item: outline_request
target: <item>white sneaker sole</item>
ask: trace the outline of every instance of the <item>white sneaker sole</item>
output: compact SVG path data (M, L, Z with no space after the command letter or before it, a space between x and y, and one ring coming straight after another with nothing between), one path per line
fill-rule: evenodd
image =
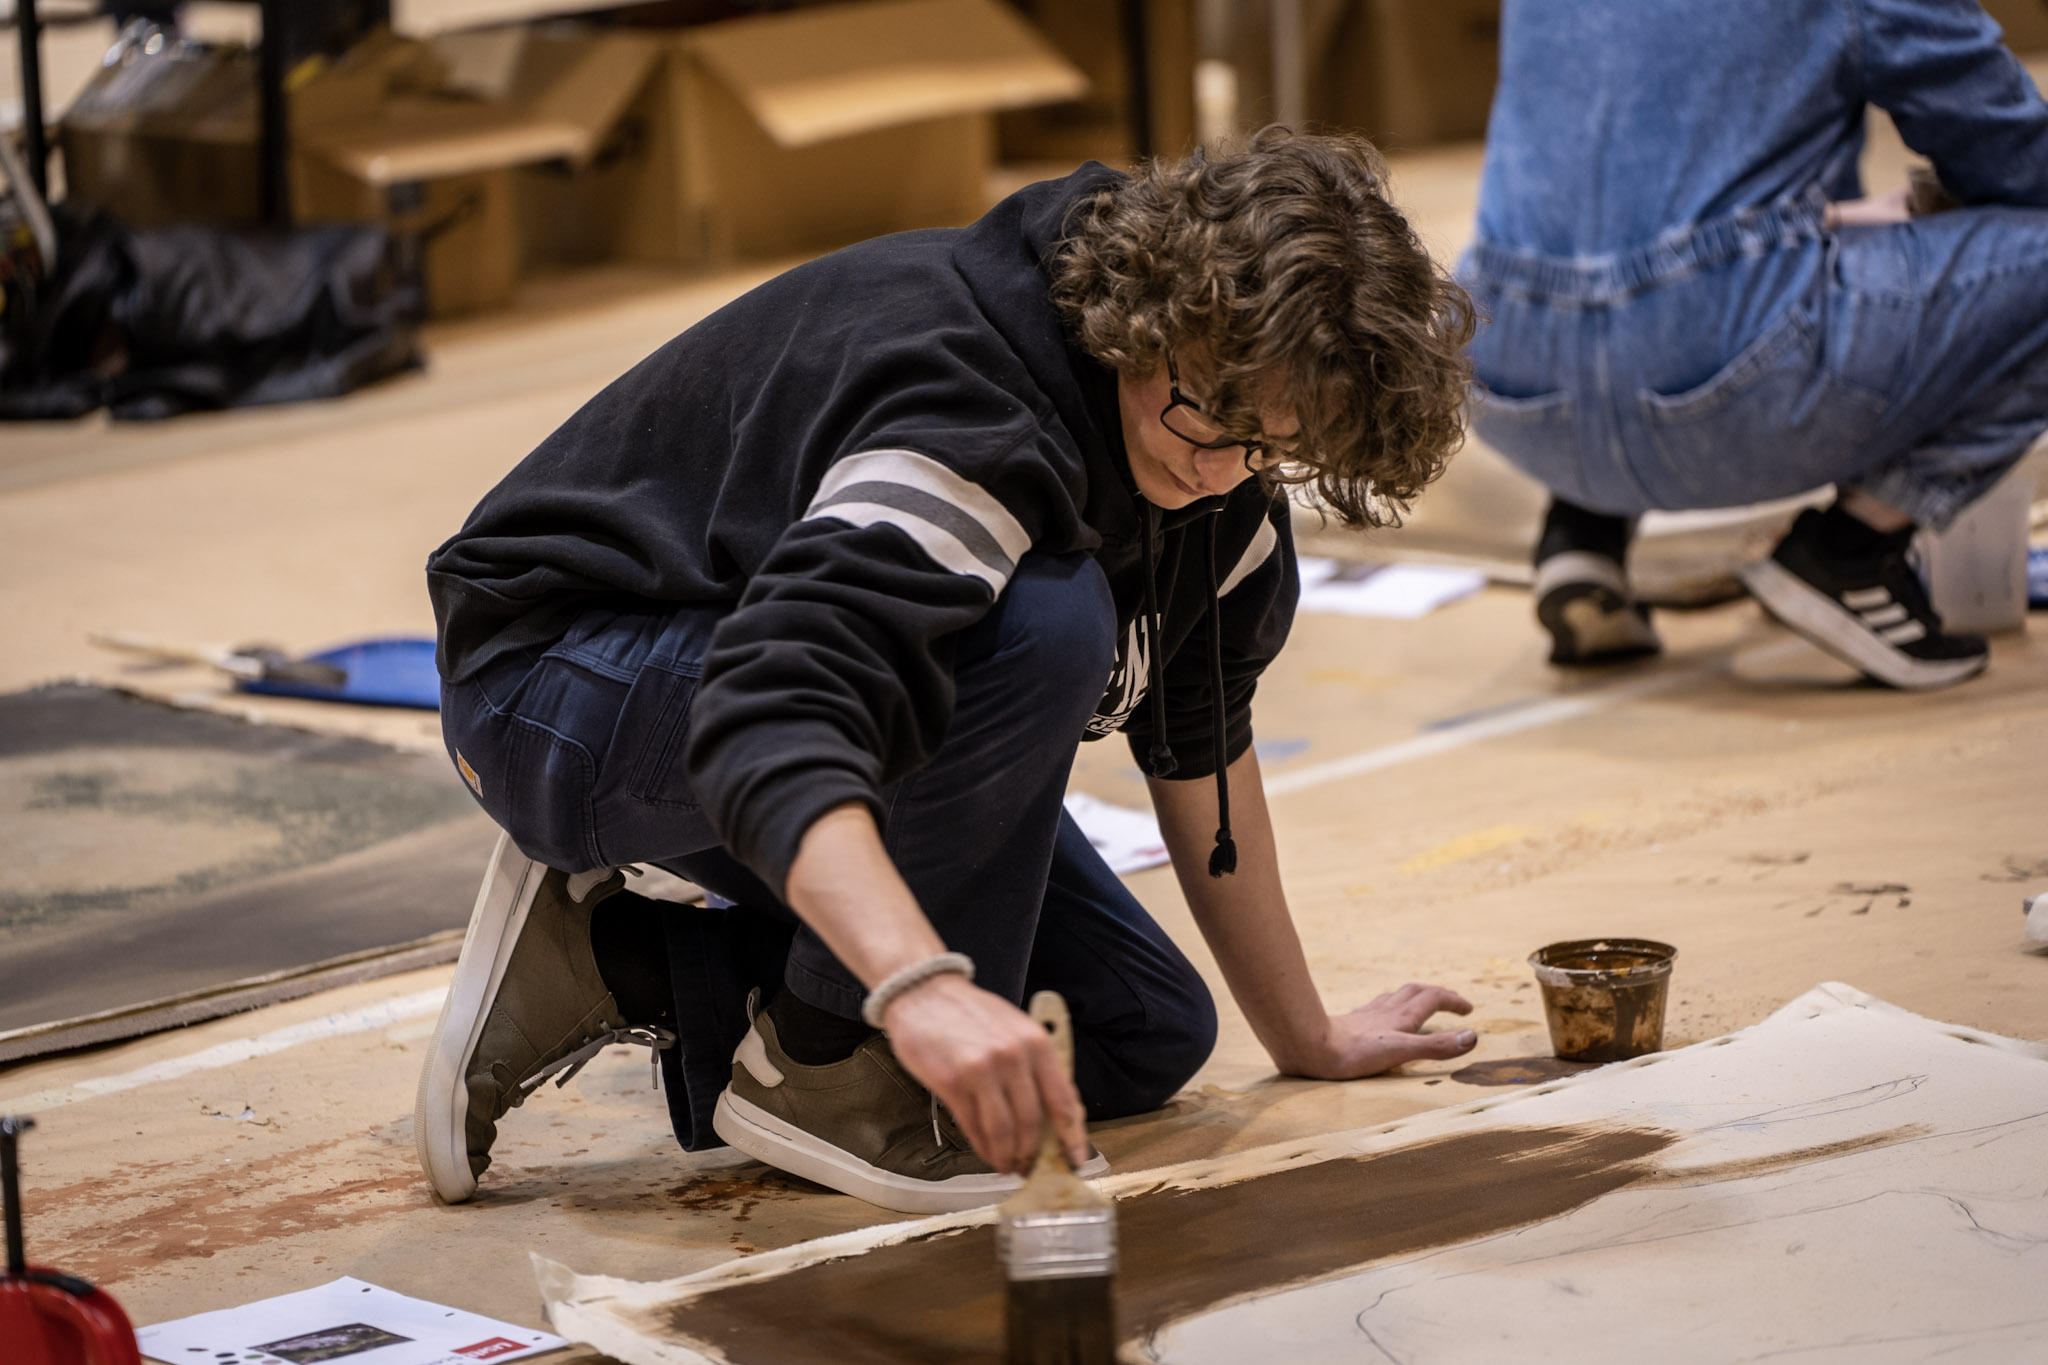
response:
M1634 608L1619 566L1611 559L1590 552L1570 551L1549 558L1538 566L1532 589L1539 621L1550 634L1553 642L1552 662L1568 665L1596 664L1634 658L1660 651L1661 641L1651 624Z
M477 1182L469 1166L466 1142L467 1092L464 1067L477 1046L487 1014L536 893L548 869L524 855L501 833L481 886L451 984L428 1047L417 1088L414 1117L416 1152L435 1195L446 1204L462 1203L473 1196Z
M1739 574L1747 589L1773 617L1820 648L1877 681L1902 690L1930 690L1957 684L1984 671L1989 655L1957 660L1919 660L1880 639L1853 613L1776 562L1766 558L1745 566Z
M955 1213L998 1203L1022 1185L1020 1177L996 1174L964 1175L941 1181L925 1181L884 1171L771 1114L728 1089L719 1098L713 1116L714 1131L732 1147L771 1166L894 1211L915 1214ZM1090 1180L1108 1172L1108 1161L1098 1153L1076 1173Z

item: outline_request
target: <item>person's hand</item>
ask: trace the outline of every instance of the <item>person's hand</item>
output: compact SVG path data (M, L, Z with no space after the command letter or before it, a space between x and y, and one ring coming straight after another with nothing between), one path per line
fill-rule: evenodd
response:
M893 1049L905 1068L948 1106L979 1155L997 1170L1022 1174L1030 1169L1039 1144L1042 1116L1047 1110L1074 1166L1088 1160L1084 1107L1047 1033L1040 1024L1006 1000L955 975L941 975L895 997L884 1012L883 1022Z
M1286 1073L1319 1079L1346 1080L1377 1075L1410 1060L1455 1058L1472 1050L1478 1038L1472 1030L1423 1034L1421 1027L1440 1010L1465 1016L1474 1008L1463 997L1446 988L1411 982L1347 1013L1329 1016L1327 1034L1305 1057L1291 1057L1281 1064Z
M1823 224L1830 230L1846 226L1881 226L1907 222L1911 215L1909 189L1899 190L1855 200L1835 201L1826 204Z

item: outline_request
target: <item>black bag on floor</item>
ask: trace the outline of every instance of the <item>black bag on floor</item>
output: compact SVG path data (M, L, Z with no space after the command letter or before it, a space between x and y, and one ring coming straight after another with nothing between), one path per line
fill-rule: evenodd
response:
M38 279L17 254L7 287L4 333L0 331L0 419L71 418L107 405L116 419L154 419L192 411L331 397L420 364L414 331L422 309L417 279L396 268L391 238L374 224L330 224L280 232L195 225L129 231L101 214L80 218L55 208L59 269Z

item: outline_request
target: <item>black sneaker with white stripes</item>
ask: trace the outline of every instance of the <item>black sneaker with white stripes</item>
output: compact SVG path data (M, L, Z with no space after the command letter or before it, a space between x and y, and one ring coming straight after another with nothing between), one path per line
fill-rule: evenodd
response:
M1989 648L1980 636L1946 633L1918 575L1905 556L1913 531L1879 533L1834 506L1825 511L1805 510L1770 556L1743 569L1743 582L1762 606L1783 624L1876 681L1901 689L1928 690L1962 682L1985 669Z

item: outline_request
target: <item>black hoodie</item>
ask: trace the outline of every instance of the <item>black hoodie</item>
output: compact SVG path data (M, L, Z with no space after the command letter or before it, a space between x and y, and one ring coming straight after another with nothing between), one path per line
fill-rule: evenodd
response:
M1249 479L1227 494L1164 513L1137 497L1123 447L1114 374L1074 345L1051 301L1047 265L1072 205L1119 176L1097 164L1010 196L970 228L905 233L869 241L795 268L728 305L666 344L586 404L495 487L427 564L444 678L458 682L500 655L554 643L582 610L650 601L733 606L715 633L691 719L686 775L730 851L779 889L803 831L831 806L861 800L882 817L878 791L928 761L946 737L954 702L948 638L984 614L1024 551L1092 553L1106 573L1118 611L1118 661L1088 738L1124 729L1142 766L1157 772L1162 744L1182 779L1211 775L1250 745L1250 696L1289 629L1299 588L1285 504ZM1152 655L1146 576L1146 519L1156 518L1154 575L1163 647ZM1152 677L1164 686L1141 706Z

